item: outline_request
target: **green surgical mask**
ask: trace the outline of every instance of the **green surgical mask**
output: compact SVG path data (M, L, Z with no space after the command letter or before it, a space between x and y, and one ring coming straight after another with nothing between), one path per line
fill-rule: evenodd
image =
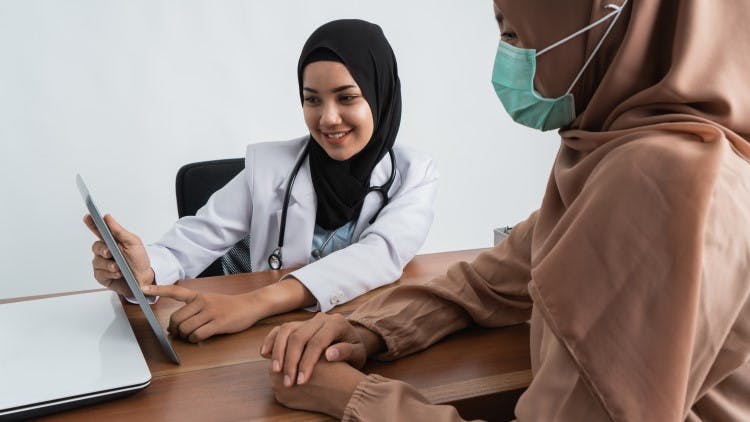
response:
M628 0L625 0L621 6L607 5L613 11L582 29L539 51L516 47L501 40L498 47L493 70L492 81L498 97L506 110L516 122L526 126L544 131L561 128L571 123L575 118L575 103L571 91L614 26ZM608 28L577 75L564 95L552 99L541 96L534 88L534 81L537 57L604 22L614 17Z

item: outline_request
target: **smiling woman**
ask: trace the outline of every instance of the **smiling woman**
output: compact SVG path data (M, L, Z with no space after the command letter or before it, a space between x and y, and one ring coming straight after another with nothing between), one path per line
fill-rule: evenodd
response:
M305 68L303 79L304 103L303 109L305 121L313 138L330 157L338 161L348 160L365 148L373 132L373 117L369 105L363 96L360 89L347 69L342 63L331 61L320 61L308 64Z
M105 217L145 292L155 296L166 296L187 303L170 317L169 331L194 343L214 335L245 330L261 318L303 307L325 311L384 284L394 282L424 242L431 223L438 175L430 159L411 149L395 146L401 114L400 84L394 54L379 25L359 20L338 20L319 27L306 42L298 63L298 83L302 109L309 134L290 141L253 144L247 148L245 169L209 199L196 215L182 218L158 242L144 247L140 239L120 226L111 216ZM236 296L194 292L173 284L177 279L192 278L239 241L249 236L250 267L256 271L300 267L274 284L247 294ZM95 278L105 286L124 293L121 274L105 245L100 240L93 244ZM98 235L88 216L85 223Z

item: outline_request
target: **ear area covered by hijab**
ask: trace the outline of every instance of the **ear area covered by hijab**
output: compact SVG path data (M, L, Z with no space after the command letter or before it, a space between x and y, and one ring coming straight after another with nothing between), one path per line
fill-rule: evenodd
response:
M314 140L310 139L310 162L312 179L317 197L317 209L316 224L328 230L334 230L358 217L369 187L372 170L394 145L399 128L401 116L401 92L395 56L381 28L377 25L362 20L346 19L326 23L313 32L303 47L298 64L299 99L303 100L302 79L305 66L313 61L324 60L339 61L345 65L361 90L372 111L374 122L374 129L372 137L364 149L346 161L337 161L329 157L326 153Z
M722 348L717 339L696 337L696 326L706 305L724 312L710 316L712 331L728 333L748 296L748 286L721 285L735 292L736 302L706 304L714 298L702 296L704 243L714 190L729 153L750 161L750 77L746 77L750 64L750 2L705 0L630 0L612 31L583 76L582 83L574 92L580 112L569 128L560 131L562 141L533 232L531 292L535 307L572 357L593 398L597 398L612 420L684 420L703 381L697 374L707 373L712 360L691 360ZM516 29L526 48L542 48L603 16L608 0L496 0L496 4ZM540 57L538 75L546 86L565 86L600 39L602 30L594 30ZM747 193L738 189L735 206L746 207ZM737 232L733 241L747 245L747 233ZM721 221L726 226L746 227L744 221ZM728 259L722 266L732 269L740 264ZM707 280L719 284L726 280Z

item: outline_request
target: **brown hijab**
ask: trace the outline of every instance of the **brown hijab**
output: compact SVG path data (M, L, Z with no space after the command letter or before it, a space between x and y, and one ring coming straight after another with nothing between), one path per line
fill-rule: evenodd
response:
M562 141L533 234L530 291L538 310L569 352L593 394L614 420L682 420L692 404L689 384L692 352L697 347L718 348L721 344L702 344L706 339L696 337L695 325L701 301L702 259L707 214L718 170L724 155L734 153L750 159L750 2L743 0L630 0L613 30L574 90L579 115L569 128L560 131ZM506 18L515 28L524 47L541 49L609 13L606 4L623 4L623 0L495 0ZM601 25L538 58L537 77L541 88L552 91L568 85L608 26ZM726 331L733 321L716 320L713 328ZM736 307L741 307L745 299L738 297Z

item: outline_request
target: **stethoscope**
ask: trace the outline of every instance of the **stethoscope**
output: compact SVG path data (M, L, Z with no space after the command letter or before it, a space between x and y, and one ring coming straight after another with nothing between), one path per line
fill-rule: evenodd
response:
M311 255L316 261L323 257L324 252L327 245L341 228L340 228L331 232L326 238L323 243L319 247L312 250Z
M295 164L286 187L281 217L281 222L277 246L268 257L268 263L271 269L276 270L280 269L283 265L282 256L282 250L284 241L287 211L291 193L298 172L308 155L311 140L306 145L304 150ZM389 178L386 183L380 186L372 186L368 188L365 197L372 192L376 192L380 194L382 199L380 207L368 223L372 225L384 207L389 204L388 190L395 179L396 165L395 158L391 148L388 151L391 163L391 172ZM319 259L322 255L322 251L335 233L335 231L328 236L328 237L321 247L319 248L318 255L313 257Z

